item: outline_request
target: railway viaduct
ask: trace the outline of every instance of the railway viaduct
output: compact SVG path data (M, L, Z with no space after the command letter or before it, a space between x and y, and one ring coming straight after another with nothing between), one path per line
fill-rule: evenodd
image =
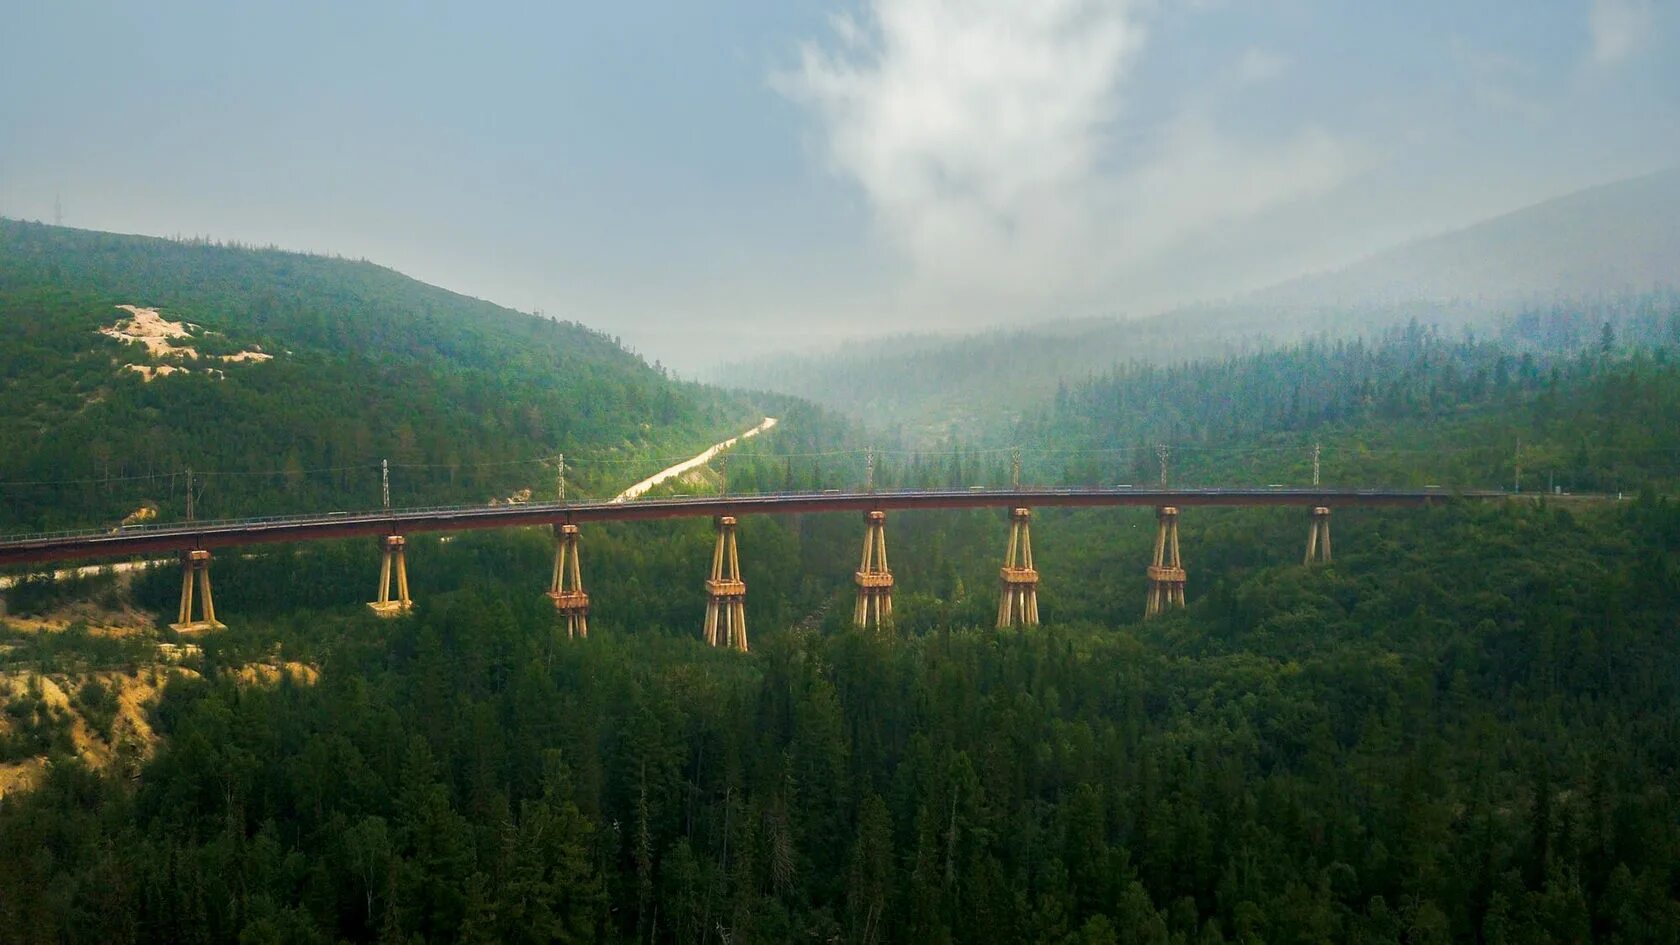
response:
M748 644L736 528L741 515L862 512L865 522L863 549L855 579L858 594L853 623L862 628L888 628L892 620L892 573L888 565L885 527L887 512L914 509L1000 508L1009 511L1009 530L1000 579L998 627L1036 625L1038 573L1033 564L1030 523L1033 508L1129 506L1155 507L1158 523L1152 558L1147 565L1146 617L1183 606L1186 572L1180 554L1177 525L1181 509L1193 507L1299 507L1309 511L1305 563L1326 562L1331 558L1330 517L1332 509L1372 507L1421 508L1457 500L1496 500L1516 497L1504 492L1438 490L1312 488L1032 488L781 493L668 498L622 502L556 502L325 513L43 534L0 539L0 566L165 553L180 555L183 585L175 630L188 633L220 629L209 579L212 551L223 547L355 537L379 538L382 550L378 596L369 606L379 615L394 616L412 609L405 558L406 534L531 526L551 526L555 535L555 563L548 593L570 637L587 637L589 597L583 586L580 552L581 526L600 522L712 517L716 530L703 635L709 644L746 651Z

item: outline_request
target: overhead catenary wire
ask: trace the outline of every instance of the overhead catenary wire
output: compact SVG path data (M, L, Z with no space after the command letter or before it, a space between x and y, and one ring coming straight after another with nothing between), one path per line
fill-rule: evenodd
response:
M911 459L1001 457L1014 455L1040 457L1154 455L1157 447L1133 446L1101 447L1039 447L987 446L962 449L889 449L864 447L834 450L759 452L750 448L739 451L744 458L771 461L849 457L864 459L872 453L877 463L886 458ZM1333 455L1364 457L1487 453L1506 457L1510 450L1505 445L1447 446L1428 448L1326 444L1322 449L1327 459ZM193 470L194 479L311 476L349 472L378 472L382 461L372 458L366 462L331 466L250 470ZM0 490L173 480L183 474L180 470L117 476L96 476L56 479L0 480ZM545 456L473 462L389 462L390 469L486 469L525 466L553 469L555 458L553 452ZM1273 446L1226 446L1175 442L1168 444L1173 452L1226 455L1283 454L1310 455L1312 444ZM662 466L690 459L690 454L647 457L588 457L567 459L567 468L573 471L605 466ZM1670 453L1680 459L1680 449L1659 447L1591 446L1583 449L1587 456ZM1573 453L1584 448L1571 447Z

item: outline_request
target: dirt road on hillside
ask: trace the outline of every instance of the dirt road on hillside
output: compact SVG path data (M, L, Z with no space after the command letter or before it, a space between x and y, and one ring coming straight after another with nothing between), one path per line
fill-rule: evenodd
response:
M681 463L672 466L630 487L609 501L613 503L620 503L639 497L661 483L707 464L720 453L734 446L738 442L772 429L779 421L775 418L766 417L759 425L740 434L713 446L694 457Z

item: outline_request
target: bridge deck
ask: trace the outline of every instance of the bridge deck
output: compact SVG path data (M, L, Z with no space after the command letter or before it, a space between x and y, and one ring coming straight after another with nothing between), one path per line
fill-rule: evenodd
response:
M1169 489L1139 488L1024 488L903 491L791 493L670 498L626 502L540 503L334 513L131 527L111 532L87 531L0 538L0 565L108 557L265 543L553 524L645 520L686 517L883 510L1085 506L1184 506L1421 507L1458 499L1503 499L1511 495L1500 491L1455 492L1439 489L1223 488Z

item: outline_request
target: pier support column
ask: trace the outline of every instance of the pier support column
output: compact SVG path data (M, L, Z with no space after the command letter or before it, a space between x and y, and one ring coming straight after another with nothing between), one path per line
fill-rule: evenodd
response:
M1170 608L1181 608L1185 606L1184 590L1187 576L1180 559L1178 528L1178 508L1161 506L1158 510L1158 528L1151 565L1146 569L1149 582L1145 617L1155 616Z
M997 627L1004 628L1018 625L1033 626L1039 623L1038 607L1036 595L1039 577L1034 567L1030 541L1030 509L1017 507L1011 514L1010 532L1005 561L1000 571L1001 592Z
M383 617L393 617L409 612L414 607L409 593L405 552L405 537L398 535L388 535L383 540L382 560L377 600L367 605L377 615ZM393 597L393 576L395 580L395 597Z
M860 566L854 577L858 590L853 624L858 628L890 629L892 621L892 597L893 577L888 566L884 528L885 514L878 510L866 513L866 532Z
M1331 559L1330 516L1331 509L1322 506L1313 508L1304 563L1309 565L1316 562L1329 563Z
M170 624L170 628L180 633L193 633L226 629L226 625L216 619L209 569L211 554L208 550L194 549L181 554L183 581L177 622ZM201 619L192 620L195 582L198 590Z
M571 524L555 525L556 553L550 589L546 595L553 601L557 613L565 619L568 639L585 639L588 635L589 596L584 590L581 578L578 527Z
M744 615L745 582L741 581L736 533L737 520L734 516L717 516L715 523L717 535L710 577L706 582L708 601L703 635L707 643L716 647L730 647L744 652L749 650Z

